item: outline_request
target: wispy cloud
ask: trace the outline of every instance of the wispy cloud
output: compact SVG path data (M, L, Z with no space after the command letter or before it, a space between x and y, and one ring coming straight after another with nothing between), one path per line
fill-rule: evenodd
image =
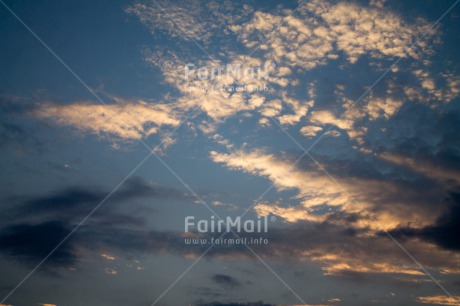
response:
M460 297L458 296L451 296L453 297L446 296L442 296L438 295L440 296L430 296L418 297L417 300L420 303L424 304L445 305L453 306L458 305L460 304Z
M116 103L104 105L96 104L89 102L84 103L82 102L65 105L52 103L45 103L33 113L39 118L50 119L61 125L68 125L73 126L83 131L88 131L103 137L114 137L126 140L133 140L142 138L158 132L160 127L165 126L177 126L180 122L175 116L173 109L166 104L160 104L150 103L142 100L132 101L115 98Z
M443 211L433 214L435 208L420 204L419 190L409 186L401 187L396 183L374 177L362 177L350 174L340 174L341 185L334 181L320 169L313 164L309 165L304 168L292 167L294 157L287 159L282 159L275 155L258 150L250 151L236 150L228 154L212 151L210 157L214 162L221 163L231 169L240 170L251 174L268 178L278 190L297 190L299 195L295 196L299 202L299 206L286 206L279 203L260 202L254 208L258 213L263 215L274 214L284 218L290 222L296 222L300 220L323 221L334 216L340 211L350 215L355 215L354 226L375 229L373 230L391 229L408 224L416 228L432 224L436 221L436 217ZM369 219L369 213L373 213L375 220ZM339 222L341 218L333 218L329 221L335 220ZM431 192L427 190L427 195Z

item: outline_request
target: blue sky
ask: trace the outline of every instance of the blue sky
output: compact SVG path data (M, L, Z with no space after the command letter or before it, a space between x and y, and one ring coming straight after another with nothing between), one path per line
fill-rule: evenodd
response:
M301 1L102 1L96 2L2 1L0 7L1 40L0 51L0 144L2 151L0 245L0 305L193 305L197 306L332 305L459 305L460 243L457 236L460 213L460 99L460 64L458 57L460 30L458 1L323 0ZM267 218L268 232L227 232L223 238L265 239L266 245L208 244L221 234L183 229L186 216L201 220L241 217L248 221ZM192 238L202 239L203 244L186 243Z

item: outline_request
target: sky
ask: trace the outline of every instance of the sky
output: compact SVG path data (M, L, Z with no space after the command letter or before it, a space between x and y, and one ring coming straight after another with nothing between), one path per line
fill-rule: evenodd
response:
M0 147L2 153L0 179L0 305L99 305L286 306L303 305L460 305L460 107L460 0L369 0L239 1L170 0L60 1L0 0Z

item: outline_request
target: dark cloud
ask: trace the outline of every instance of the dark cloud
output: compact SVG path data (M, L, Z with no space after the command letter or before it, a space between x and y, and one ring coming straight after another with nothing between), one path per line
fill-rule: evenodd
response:
M460 237L458 234L460 231L460 193L452 193L448 201L448 209L438 220L435 225L423 228L424 229L414 229L402 228L392 231L392 234L396 237L416 237L433 242L443 248L457 251L460 250Z
M28 224L16 225L4 228L0 234L0 248L2 252L16 259L20 259L33 264L40 262L46 256L61 242L71 230L63 223L59 221L52 221L38 224ZM67 265L71 264L76 260L76 256L74 246L74 237L70 240L61 245L45 263L49 265Z
M10 116L13 115L23 115L37 108L37 105L33 99L21 96L11 95L0 92L0 113L6 114Z
M87 214L109 194L109 191L98 189L94 187L78 187L71 187L43 196L26 199L20 199L20 203L14 206L14 211L12 214L19 218L36 217L38 216L71 220ZM139 177L135 177L126 181L124 185L109 198L108 202L112 203L123 203L140 198L150 198L148 197L163 198L171 197L180 198L184 198L188 196L176 190L152 185L147 183ZM120 216L113 213L118 221L132 221L133 216ZM116 219L105 221L112 224Z
M197 289L196 287L195 294L196 294L200 296L205 297L210 300L215 300L219 299L222 295L222 293L218 292L219 291L212 288L204 287L198 287Z
M8 143L14 141L18 139L23 139L27 138L24 129L18 125L6 123L0 123L0 145L3 146Z
M385 275L389 278L405 275L409 278L423 278L424 275L410 258L404 255L394 242L386 236L375 235L365 230L350 229L346 227L328 223L316 224L306 222L271 228L268 233L258 234L245 234L241 233L241 237L249 239L261 236L269 240L269 245L253 245L249 246L263 259L308 260L314 265L322 268L325 274L355 282L362 282L366 280L365 275ZM99 247L110 249L114 248L121 251L154 254L177 254L188 258L201 256L210 245L202 244L185 244L184 232L164 231L121 230L111 231L107 229L97 230L90 228L84 241L99 241ZM417 254L417 258L425 267L439 269L455 269L460 261L450 252L441 252L434 246L415 239L407 239L404 243L404 247L412 254ZM257 260L245 246L235 245L215 245L205 256L209 258L230 259L234 258L252 260ZM211 279L225 289L230 289L236 282L241 283L228 275L216 274ZM211 239L212 234L194 234L199 239ZM232 238L232 234L228 234L223 238ZM220 235L214 234L215 239Z
M71 187L48 195L25 199L9 199L16 203L3 221L8 220L9 224L0 229L0 252L27 263L36 263L47 255L53 248L57 246L76 224L107 196L108 191L93 188ZM120 237L116 237L117 229L125 226L141 226L145 224L145 220L142 214L125 213L112 206L110 211L99 216L93 216L90 229L86 229L86 224L80 228L78 232L56 250L47 263L62 266L73 264L77 259L77 255L72 251L79 247L88 248L94 247L99 243L99 239L104 240L101 236L113 237L109 241L115 245L119 242ZM127 181L124 186L108 200L112 203L122 203L139 198L156 197L172 197L181 198L185 196L179 191L149 184L139 178L132 178ZM161 233L149 240L162 241L168 240ZM147 245L142 245L140 241L134 240L130 249L135 249L134 243L140 243L136 246L147 250ZM82 234L85 238L85 245L80 245L77 238ZM119 229L119 235L128 239L132 239L132 237L123 236L123 231Z
M258 239L260 236L269 240L269 245L252 245L251 248L264 258L303 259L312 258L313 262L326 268L342 261L350 266L343 271L333 270L334 276L343 276L358 281L362 280L362 271L374 271L373 263L387 263L396 267L413 264L409 259L404 257L393 243L385 237L373 236L365 229L353 229L349 225L362 219L361 215L338 215L334 218L345 220L342 224L333 219L319 225L301 221L297 224L277 224L270 228L268 233L258 234L241 234L242 237ZM87 212L104 197L106 193L90 188L69 188L56 193L22 201L19 209L22 219L15 226L11 225L0 230L0 244L2 252L30 263L42 258L69 232L75 217ZM140 227L122 226L127 224L131 225L142 224L143 216L127 215L114 210L95 219L90 226L82 226L74 237L59 248L52 263L62 265L74 263L77 259L73 249L114 249L128 253L168 254L173 253L186 257L200 255L210 246L203 244L196 245L185 243L184 233L180 231L168 231L146 230ZM439 245L455 249L459 242L450 234L458 231L460 208L458 194L454 194L450 204L451 209L442 216L436 226L417 233L401 232L399 236L405 235L409 242L406 246L410 252L417 253L421 262L430 267L448 268L458 264L457 260L448 254L433 257L433 249L426 249L425 244L417 246L411 245L412 238L421 237L431 241L437 241ZM110 200L119 203L140 197L183 197L182 193L149 185L137 177L129 182ZM212 248L206 256L212 258L242 258L256 260L243 244L237 245L219 245ZM210 278L213 282L225 289L232 289L242 284L231 276L222 274L215 274ZM341 258L333 261L317 259L330 254L341 254ZM197 234L193 237L211 239L219 234ZM47 235L48 231L52 232L50 238L42 245L40 244ZM232 234L228 234L223 238L235 238ZM33 234L27 239L29 233ZM364 267L371 270L360 269Z
M261 301L257 302L241 303L226 303L214 302L202 304L197 305L199 306L277 306L274 304L267 304Z
M344 278L348 281L362 282L364 274L373 273L406 273L402 270L411 269L415 271L419 269L389 238L382 236L373 236L364 230L351 229L335 224L313 224L306 222L270 228L268 233L258 234L240 234L248 239L262 237L269 240L269 245L251 245L252 249L264 259L303 260L311 260L312 264L320 267L331 276ZM112 250L126 254L177 254L186 258L199 256L210 246L205 244L194 245L185 243L184 233L180 231L161 231L153 230L147 231L138 227L128 228L108 226L99 223L81 227L77 233L57 251L56 259L51 262L57 265L66 265L79 260L72 250L92 250L96 252L102 249ZM5 228L0 231L0 248L5 254L35 263L49 252L70 229L64 223L55 221L43 223L18 225ZM437 252L436 248L416 240L412 236L404 242L404 247L412 254L417 254L417 258L424 266L442 269L455 268L460 262L449 252ZM209 258L231 259L233 258L257 260L244 245L216 245L205 256ZM211 276L211 280L221 288L227 290L241 286L241 282L230 275L216 274ZM196 237L210 239L212 234L192 234ZM456 219L450 219L444 224L451 224L452 228ZM230 233L223 238L234 238ZM51 235L49 240L43 240L47 235ZM219 234L213 234L216 239ZM46 243L41 245L42 240Z
M460 171L460 152L457 150L460 145L460 129L457 128L460 124L460 112L449 110L443 110L436 112L427 105L407 102L399 113L392 117L385 125L375 129L375 133L369 136L368 145L374 148L376 152L384 152L388 151L395 154L434 162L441 167L453 170ZM385 128L384 132L379 129Z
M104 193L100 191L90 190L78 187L74 187L59 191L51 195L36 198L26 201L19 213L24 214L49 213L50 212L66 211L71 214L76 209L80 210L82 206L88 206L102 200L104 196Z
M38 128L39 127L27 118L27 113L32 109L36 107L32 101L21 97L4 95L0 91L0 149L11 151L14 153L20 153L24 154L31 153L42 153L44 149L44 144L36 135Z
M20 151L25 153L32 148L39 152L43 151L42 150L42 143L34 136L24 127L16 124L4 122L0 124L0 148L3 149L13 150L16 152Z
M219 274L214 274L211 279L217 284L220 285L225 288L232 288L236 287L240 285L240 282L236 279L229 275Z

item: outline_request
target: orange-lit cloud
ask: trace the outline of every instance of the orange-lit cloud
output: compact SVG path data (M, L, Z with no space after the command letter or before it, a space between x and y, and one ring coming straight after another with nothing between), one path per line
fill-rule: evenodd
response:
M426 304L444 305L451 306L456 306L460 305L460 296L453 296L451 297L438 295L440 296L432 296L418 297L417 300L419 303Z
M361 228L370 228L376 230L390 230L409 223L411 227L418 228L433 224L443 210L428 209L409 199L403 199L400 195L403 191L406 197L417 197L417 191L402 190L398 185L376 179L362 179L357 177L349 176L339 182L335 181L321 170L314 165L307 169L292 168L293 160L281 159L274 155L266 153L261 150L246 151L242 150L235 150L231 153L227 154L212 151L210 157L214 162L224 164L229 168L268 178L278 190L289 190L293 189L298 191L297 199L301 205L286 207L279 203L259 202L254 208L257 213L261 215L273 214L282 217L289 222L297 222L303 220L322 222L333 212L323 210L325 207L360 216L352 225ZM381 206L386 197L392 204ZM372 219L365 213L374 212ZM339 218L336 222L343 222Z
M44 104L36 110L34 114L40 118L50 119L61 125L69 125L84 131L89 131L98 135L116 137L121 139L130 140L139 139L157 133L162 126L177 126L180 122L175 117L173 110L167 105L163 104L155 104L140 100L132 102L120 99L116 99L116 104L105 105L86 103L76 103L65 105L60 105L48 103Z

